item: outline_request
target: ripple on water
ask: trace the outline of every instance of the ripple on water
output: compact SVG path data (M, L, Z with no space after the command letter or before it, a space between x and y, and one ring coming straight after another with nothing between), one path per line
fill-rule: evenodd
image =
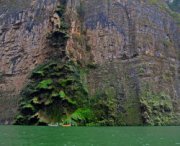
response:
M149 146L151 144L145 144L142 146Z

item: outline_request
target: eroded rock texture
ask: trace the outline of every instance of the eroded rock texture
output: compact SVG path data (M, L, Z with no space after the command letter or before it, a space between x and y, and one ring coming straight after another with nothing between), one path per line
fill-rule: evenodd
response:
M138 100L144 95L147 99L149 94L153 93L163 97L164 96L171 98L174 106L174 110L177 114L179 111L180 86L179 77L179 41L180 37L179 33L179 29L165 4L164 1L157 1L157 3L152 1L145 1L105 0L93 0L89 1L81 1L78 7L80 17L83 29L86 33L86 43L90 50L90 63L96 64L97 68L89 73L89 86L90 90L93 95L99 92L104 92L110 89L114 91L118 101L117 112L121 115L122 112L126 117L123 121L129 124L140 123L142 117L139 114L142 110ZM77 34L77 32L73 32L72 33ZM78 26L78 21L76 21L76 22Z
M132 98L137 98L146 90L160 93L163 92L168 95L173 99L179 98L180 94L179 89L178 69L179 69L178 51L179 51L178 43L179 36L177 36L178 29L171 18L167 14L162 12L158 8L148 5L144 2L132 1L127 2L125 1L92 1L88 3L87 12L85 18L85 24L92 46L92 51L95 62L100 65L100 70L92 73L91 79L91 84L95 89L104 90L105 88L114 87L115 91L120 102L121 106L124 101L126 105L127 100L132 100L132 103L124 110L128 111L131 107L136 109L137 105ZM129 112L127 112L127 117L131 118L133 115ZM134 122L134 120L132 121L128 120L127 122ZM92 6L96 5L95 10Z
M27 76L36 65L42 63L51 53L51 49L47 48L47 44L46 40L47 34L51 27L50 22L50 16L52 16L54 10L57 4L57 0L44 0L40 1L28 0L1 0L0 3L0 123L4 123L8 124L13 119L15 114L17 110L18 96L20 92L26 83Z
M67 15L69 18L71 26L70 37L67 43L66 51L70 58L88 66L92 67L88 76L88 82L89 90L92 96L98 93L108 92L112 96L117 99L117 105L115 114L119 115L121 119L121 124L142 124L142 120L140 99L143 95L148 98L148 94L154 94L159 96L171 98L174 113L180 113L180 87L179 74L180 70L179 65L180 54L179 50L180 44L179 28L172 16L164 9L162 5L154 5L151 0L135 0L131 1L125 0L69 0L67 6ZM47 45L46 34L53 28L50 24L50 16L53 16L53 12L57 5L57 0L47 0L35 2L31 0L21 3L17 1L10 2L6 1L0 1L0 28L0 83L0 122L11 121L16 111L19 93L22 89L29 73L36 65L41 63L53 53L52 49ZM18 3L18 7L14 6Z

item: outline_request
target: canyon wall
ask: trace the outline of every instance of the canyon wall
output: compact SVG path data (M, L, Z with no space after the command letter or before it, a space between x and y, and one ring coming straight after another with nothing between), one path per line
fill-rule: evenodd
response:
M113 103L116 109L114 114L118 116L122 125L136 125L148 122L152 122L150 117L154 116L159 118L154 120L161 122L162 115L167 112L173 111L176 119L179 119L180 107L180 79L179 75L180 71L179 63L180 55L180 42L179 27L172 11L164 5L164 1L159 1L155 2L150 0L78 0L69 0L67 4L67 9L66 14L70 22L69 39L67 42L66 51L69 57L73 60L91 68L87 76L87 82L90 96L102 96L105 94L113 98ZM17 111L19 94L28 80L28 76L35 66L42 63L47 59L59 53L47 44L47 34L53 29L52 18L58 21L58 17L53 14L58 4L58 0L44 0L40 2L30 0L22 2L17 0L12 2L2 0L0 3L0 80L0 123L11 123L13 118ZM143 109L144 103L157 107L163 106L163 111L159 113L153 113L155 109L151 109L152 114ZM154 105L156 100L163 101L162 105ZM150 102L145 100L152 97L155 101ZM168 106L164 107L166 103Z
M132 124L138 120L139 114L138 98L142 96L148 96L142 94L152 92L156 94L164 94L171 97L174 103L175 102L179 101L180 94L179 73L179 41L178 28L170 16L159 8L148 4L148 2L142 1L99 1L95 1L87 2L86 12L84 23L87 30L87 36L89 36L89 44L92 44L92 53L95 61L100 67L90 75L90 84L92 89L107 90L110 88L114 90L119 103L119 112L126 112L126 123Z

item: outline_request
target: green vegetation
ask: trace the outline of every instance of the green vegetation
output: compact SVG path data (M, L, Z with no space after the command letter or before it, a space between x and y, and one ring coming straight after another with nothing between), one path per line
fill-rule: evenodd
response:
M78 125L90 125L90 122L93 121L94 117L94 114L90 108L80 108L78 109L70 115L64 117L63 120L63 124L70 124L76 126L78 122Z
M175 117L173 109L173 104L171 99L169 96L162 93L157 94L153 93L148 90L144 90L140 97L141 98L136 98L130 97L124 100L119 103L116 93L116 89L113 87L108 87L103 90L99 91L97 90L93 96L90 96L87 85L86 76L89 70L71 61L59 61L57 62L53 61L47 63L36 68L32 73L31 77L31 81L23 91L22 94L22 99L20 102L19 114L16 119L15 124L28 125L45 125L49 124L58 123L61 125L66 124L70 124L74 126L80 125L83 126L106 126L129 125L170 125L176 117ZM121 109L119 112L119 104L121 104Z
M147 92L143 94L140 99L141 109L143 124L148 125L157 125L155 126L162 125L168 125L172 123L172 120L174 115L173 110L173 106L172 101L170 97L162 93L160 94L156 94L149 92Z
M85 71L81 69L81 67L70 61L64 62L50 62L42 65L33 71L31 77L31 81L23 91L22 94L23 97L20 103L20 115L17 116L15 124L29 124L36 125L52 123L63 123L65 116L68 119L73 119L75 123L76 119L74 117L78 112L83 121L87 118L83 115L84 113L80 109L87 105L88 95L88 91L85 85L84 81L84 77ZM81 122L81 120L79 117L78 121Z
M169 2L168 4L169 6L173 11L180 12L180 1L179 0L175 0L171 3Z
M155 5L160 3L160 0L148 0L149 4L151 4Z
M130 97L128 99L124 99L126 100L122 103L120 104L122 104L121 107L123 109L119 116L119 120L118 118L120 125L128 126L137 125L142 125L141 115L140 110L140 103L138 98Z
M173 3L169 3L169 6L167 3L163 2L160 0L148 0L149 4L158 6L160 9L160 10L164 11L170 15L177 23L179 26L180 24L180 13L178 13L179 8L180 6L178 5L180 5L178 1L180 0L175 1L177 0L175 0Z
M92 122L94 118L94 114L88 98L88 91L86 83L86 70L75 62L66 60L64 61L60 60L58 61L50 61L37 67L32 73L30 77L30 81L26 87L22 92L22 98L20 102L19 113L15 120L15 124L26 125L45 125L55 123L63 124L80 125L85 125ZM50 45L56 48L65 48L68 37L68 32L69 26L65 17L66 0L60 0L61 5L57 7L56 12L61 20L60 28L53 30L48 36L48 38ZM81 41L83 43L81 38L80 42Z
M60 19L60 28L58 28L49 34L47 38L49 41L50 46L52 46L56 48L63 47L67 46L66 45L67 39L69 38L68 34L69 26L70 28L68 21L65 17L66 2L65 0L61 0L61 5L57 7L56 11L55 9L56 15L57 13Z
M86 80L86 69L78 65L71 61L62 62L60 61L58 62L49 62L36 68L32 73L31 78L30 76L31 81L22 92L22 98L20 102L19 115L16 117L15 124L26 125L45 125L55 123L63 124L80 125L85 125L89 126L96 125L110 125L108 126L121 125L118 123L117 110L117 105L116 92L113 87L108 88L103 92L98 93L90 98L88 92Z
M113 126L118 125L117 116L117 105L118 103L116 97L116 93L113 87L109 87L111 88L108 88L104 91L98 93L98 92L91 98L91 102L92 108L96 117L94 123L94 125L109 126Z

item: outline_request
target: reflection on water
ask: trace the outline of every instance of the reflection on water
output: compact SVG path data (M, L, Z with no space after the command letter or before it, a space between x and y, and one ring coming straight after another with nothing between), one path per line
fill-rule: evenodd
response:
M8 126L0 126L0 146L175 146L180 145L180 127L74 127L70 128L50 127L30 127Z

